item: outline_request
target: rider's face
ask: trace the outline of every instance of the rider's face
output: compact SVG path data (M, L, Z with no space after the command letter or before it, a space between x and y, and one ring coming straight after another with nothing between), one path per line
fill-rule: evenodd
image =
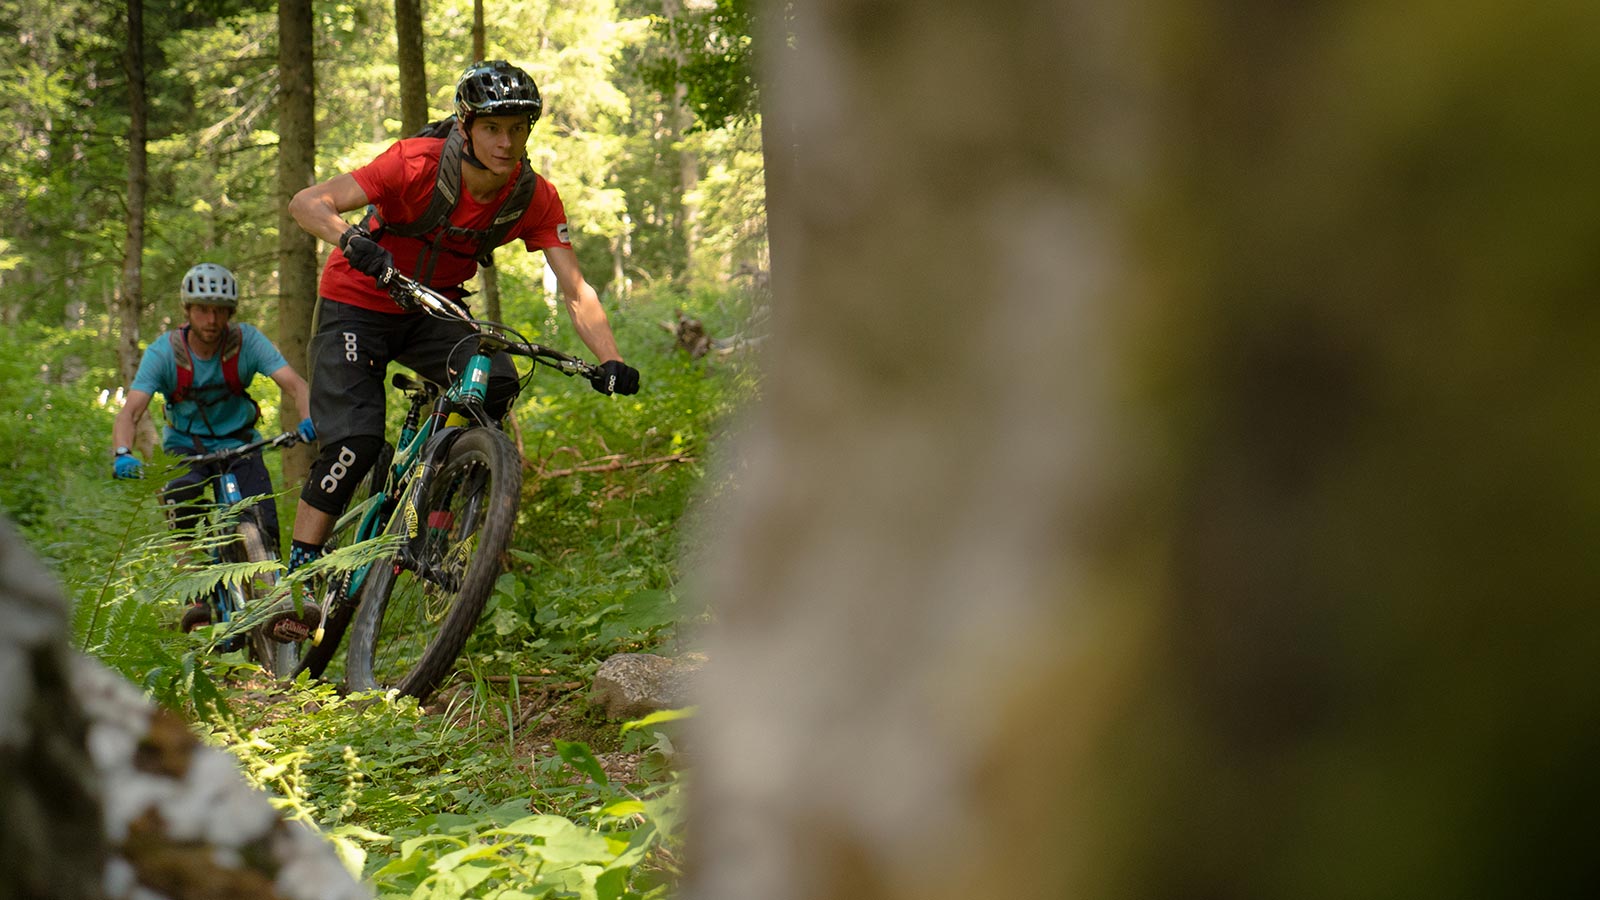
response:
M512 173L524 153L530 133L530 124L526 115L480 116L474 118L469 132L475 157L492 173L498 176L507 177Z
M220 341L224 330L231 320L232 308L194 303L185 308L186 319L191 329L191 338L198 337L203 344L212 344Z

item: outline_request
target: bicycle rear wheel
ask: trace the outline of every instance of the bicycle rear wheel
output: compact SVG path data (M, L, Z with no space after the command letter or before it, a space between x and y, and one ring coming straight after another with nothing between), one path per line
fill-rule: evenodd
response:
M464 433L449 450L444 465L421 486L417 508L402 507L390 523L389 532L407 536L407 542L392 560L374 565L363 588L352 628L346 670L348 686L355 691L389 687L425 700L450 670L478 622L501 567L500 558L510 540L520 498L521 479L520 458L505 434L491 428L475 428Z

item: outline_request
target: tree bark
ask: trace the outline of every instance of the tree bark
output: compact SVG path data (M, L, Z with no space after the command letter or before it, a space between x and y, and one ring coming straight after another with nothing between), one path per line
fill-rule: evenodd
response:
M472 58L474 62L485 60L486 52L486 38L484 8L484 0L474 0L473 9L473 25L472 30L473 52Z
M689 132L696 118L687 103L688 85L680 80L675 86L671 100L669 116L670 139L669 144L677 154L679 183L678 200L679 212L676 223L678 235L684 249L684 271L679 277L686 280L692 277L699 235L698 212L693 194L698 186L698 154L689 146ZM682 9L681 0L665 0L661 11L671 31ZM670 43L670 52L681 73L685 55L682 44L675 40Z
M485 314L490 321L503 321L497 270L494 265L480 267L478 271L480 284L482 292ZM473 61L481 61L485 59L486 51L486 39L483 0L474 0L473 41ZM490 254L492 259L495 252L492 248Z
M7 520L0 516L0 644L0 661L8 675L0 681L0 810L0 870L5 872L0 897L96 900L103 896L101 875L108 851L103 831L99 781L87 745L88 719L70 683L71 653L67 641L68 611L59 589Z
M125 63L129 86L129 157L126 241L121 290L115 314L121 328L117 347L119 372L123 384L132 383L140 358L139 345L139 320L143 303L142 286L142 255L144 242L148 169L147 156L147 111L145 63L143 43L143 0L128 0Z
M428 113L423 20L421 0L394 0L398 53L397 57L401 106L401 135L408 136L414 134L428 123Z
M315 84L313 50L313 12L311 0L282 0L279 4L279 151L278 155L279 271L278 346L292 366L305 377L311 377L307 351L317 299L318 260L316 238L301 229L287 210L293 194L315 182ZM311 446L302 445L282 454L283 487L303 484L314 454ZM289 426L299 421L299 413L286 396L280 409L280 421Z
M1579 3L1475 24L1361 3L1220 5L818 0L800 5L793 50L764 35L774 300L761 396L730 459L739 484L696 545L713 548L697 590L716 613L696 730L689 900L1176 898L1524 897L1533 871L1544 895L1580 894L1595 875L1585 845L1600 732L1600 682L1588 673L1600 636L1599 590L1600 440L1580 425L1593 412L1600 207L1595 135L1569 118L1595 102L1600 9ZM1416 33L1450 34L1419 54Z

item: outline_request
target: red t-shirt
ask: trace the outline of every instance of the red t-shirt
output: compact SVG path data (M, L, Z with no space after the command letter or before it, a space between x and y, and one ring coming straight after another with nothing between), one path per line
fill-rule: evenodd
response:
M434 190L444 138L401 139L368 164L351 173L385 222L413 222L426 211ZM546 179L536 176L536 187L526 210L506 238L506 244L520 237L530 252L556 246L569 248L564 207L555 189ZM402 310L370 277L352 269L341 250L332 250L322 273L319 290L324 298L378 311L397 313ZM445 236L434 266L429 286L455 296L461 292L452 290L476 274L475 241ZM516 182L520 169L488 204L478 203L463 186L459 200L449 218L452 225L485 231ZM378 242L394 254L397 269L415 278L420 258L429 241L383 234Z

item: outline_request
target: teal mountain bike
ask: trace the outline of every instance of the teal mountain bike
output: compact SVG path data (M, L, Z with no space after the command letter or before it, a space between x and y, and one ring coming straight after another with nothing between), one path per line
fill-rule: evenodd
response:
M391 689L426 700L448 675L478 623L499 573L516 520L522 484L521 458L512 442L484 411L491 357L500 351L591 381L606 377L599 368L571 355L527 341L507 326L474 318L451 300L390 269L384 281L402 308L420 309L438 318L468 323L477 333L475 353L450 385L441 386L399 372L390 382L408 398L409 407L395 442L386 444L364 487L366 495L337 520L328 546L331 551L380 538L376 560L334 571L321 595L324 620L299 668L320 678L349 632L344 662L344 681L349 690Z

